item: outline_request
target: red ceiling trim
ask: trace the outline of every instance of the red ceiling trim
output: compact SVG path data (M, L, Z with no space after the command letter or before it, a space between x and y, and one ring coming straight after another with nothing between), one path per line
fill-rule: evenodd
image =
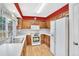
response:
M31 18L35 18L36 17L38 19L46 19L46 17L42 17L30 16L23 16L23 19Z
M23 16L18 3L14 3L15 6L22 18L23 18Z
M69 11L69 4L66 4L65 6L59 9L47 17L49 20L49 18L53 18L58 15L67 11Z
M34 20L35 16L34 17L32 16L23 16L23 20ZM44 17L36 17L36 20L40 20L44 21L48 20Z
M34 16L23 16L23 18L33 17L34 19L34 17L39 18L46 18L46 17Z

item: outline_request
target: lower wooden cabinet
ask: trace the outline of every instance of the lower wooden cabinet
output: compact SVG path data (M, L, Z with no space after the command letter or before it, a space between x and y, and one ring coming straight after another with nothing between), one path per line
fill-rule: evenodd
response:
M41 44L42 44L46 43L44 41L45 35L43 34L41 34Z
M26 52L26 48L27 44L26 45L26 40L24 38L25 41L23 45L22 51L21 52L21 56L25 56Z
M41 44L46 44L49 48L50 46L50 36L43 34L41 34Z
M27 35L26 38L26 44L28 45L32 45L31 40L31 35Z

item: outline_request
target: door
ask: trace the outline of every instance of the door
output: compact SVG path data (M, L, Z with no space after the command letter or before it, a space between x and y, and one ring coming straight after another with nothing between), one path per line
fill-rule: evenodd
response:
M79 4L75 3L77 4L70 4L69 8L70 6L70 11L68 12L70 12L69 16L70 14L70 55L77 56L79 56Z
M56 20L56 56L67 56L68 54L68 17L63 17L63 18Z

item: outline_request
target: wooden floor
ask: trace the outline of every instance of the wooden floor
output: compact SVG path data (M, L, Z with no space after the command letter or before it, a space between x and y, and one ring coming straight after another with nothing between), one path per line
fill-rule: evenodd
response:
M26 48L26 54L24 55L29 56L53 56L53 55L50 51L48 47L44 44L38 46L34 46L28 45Z

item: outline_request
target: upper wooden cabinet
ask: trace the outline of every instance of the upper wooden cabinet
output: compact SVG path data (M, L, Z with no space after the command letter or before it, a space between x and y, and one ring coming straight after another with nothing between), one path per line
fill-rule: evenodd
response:
M18 28L25 29L30 29L32 24L34 20L23 20L21 19L17 22L20 22L18 24ZM47 21L37 20L33 23L36 24L38 24L40 27L40 29L45 29L43 28L48 29L50 28L50 22Z

